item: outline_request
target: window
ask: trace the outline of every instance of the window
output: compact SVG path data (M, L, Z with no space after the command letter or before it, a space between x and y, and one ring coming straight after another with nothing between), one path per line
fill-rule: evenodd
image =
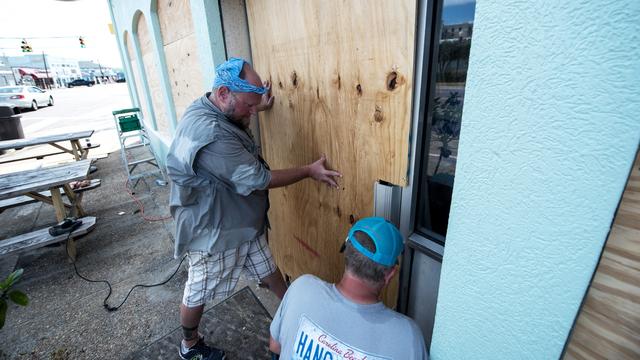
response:
M436 39L432 45L433 49L430 70L430 96L428 100L424 131L422 135L422 149L415 229L422 235L430 238L439 243L444 244L447 228L456 167L462 111L464 99L472 29L475 10L475 0L444 0L438 21L438 29ZM457 28L458 33L452 36Z

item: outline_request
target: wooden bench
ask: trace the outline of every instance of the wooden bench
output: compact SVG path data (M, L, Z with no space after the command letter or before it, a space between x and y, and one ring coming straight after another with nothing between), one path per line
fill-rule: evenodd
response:
M1 200L0 201L0 213L7 209L41 201L29 196L22 195L17 197ZM91 179L89 185L85 187L72 190L77 194L80 194L89 190L93 190L101 185L101 179ZM39 193L43 198L51 196L50 190L39 192ZM66 204L64 205L68 208L70 208L70 205Z
M0 240L0 256L11 253L18 252L41 247L54 243L66 240L69 234L64 234L56 236L51 236L48 231L49 228L45 228L3 240ZM77 237L86 234L94 228L96 224L96 218L91 216L81 218L82 224L79 228L72 232L71 237ZM72 257L76 257L74 253Z
M71 189L70 184L76 181L85 180L90 169L91 160L80 160L75 162L48 167L4 174L0 174L0 201L25 195L54 206L56 220L60 222L69 215L81 217L85 217L81 202L84 193L77 194ZM71 261L75 261L75 243L72 237L67 240L67 248ZM67 197L71 211L68 211L61 194L61 187ZM50 190L51 197L47 197L39 193Z

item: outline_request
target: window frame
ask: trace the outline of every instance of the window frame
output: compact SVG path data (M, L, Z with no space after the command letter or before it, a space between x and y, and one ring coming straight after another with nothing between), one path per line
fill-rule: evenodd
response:
M446 236L420 226L417 218L420 199L420 195L430 196L428 190L423 188L426 183L422 178L423 171L426 171L429 165L428 153L425 157L423 153L425 147L429 147L432 141L431 130L433 115L434 99L436 95L437 71L440 46L439 42L444 33L443 14L445 0L431 0L433 8L431 20L432 28L431 27L428 58L427 69L428 73L423 76L423 81L427 81L426 88L426 92L420 104L424 105L425 111L418 120L423 124L415 134L420 148L416 149L415 158L415 171L413 174L413 183L416 187L412 201L414 203L411 228L413 237L417 239L421 238L425 240L433 241L442 246L446 244Z
M420 192L422 171L424 164L423 153L424 147L430 145L423 141L426 134L431 128L434 101L432 96L435 92L437 63L439 52L439 44L443 23L442 14L445 0L418 0L418 25L416 29L416 52L413 106L412 113L411 138L416 139L411 145L409 176L410 181L408 186L402 189L402 196L400 208L400 229L407 240L401 268L398 310L407 314L410 294L411 276L414 255L416 251L432 258L436 261L442 262L445 247L446 237L432 231L428 234L418 231L417 220L418 196Z

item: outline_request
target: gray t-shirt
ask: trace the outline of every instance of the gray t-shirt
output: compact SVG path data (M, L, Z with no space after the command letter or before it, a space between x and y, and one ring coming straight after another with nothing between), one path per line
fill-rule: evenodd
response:
M284 360L295 359L308 359L335 360L339 359L362 360L376 360L387 359L408 360L415 359L426 360L428 357L422 333L413 320L388 308L382 302L365 305L355 303L344 297L334 285L323 281L312 275L304 275L292 283L280 305L270 327L271 336L282 345L280 358Z

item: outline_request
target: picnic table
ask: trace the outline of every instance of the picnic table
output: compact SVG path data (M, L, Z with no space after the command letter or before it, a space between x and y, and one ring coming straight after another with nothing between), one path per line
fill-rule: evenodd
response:
M91 160L81 160L74 162L48 167L0 175L0 200L8 199L24 195L54 206L57 222L61 221L69 215L81 217L85 215L81 203L82 197L74 192L69 184L74 181L84 180L89 172ZM67 245L70 257L75 261L76 250L74 241L70 236ZM64 203L60 189L61 187L69 201L69 205ZM42 192L48 190L50 195L46 196Z
M85 131L59 134L25 139L5 140L0 142L0 151L4 150L17 149L33 146L48 144L59 150L55 152L14 159L2 160L0 164L36 158L41 158L52 155L67 153L73 155L76 161L86 159L88 154L89 149L100 146L99 145L89 146L82 146L80 139L91 137L95 130L87 130ZM70 142L70 149L57 143Z

